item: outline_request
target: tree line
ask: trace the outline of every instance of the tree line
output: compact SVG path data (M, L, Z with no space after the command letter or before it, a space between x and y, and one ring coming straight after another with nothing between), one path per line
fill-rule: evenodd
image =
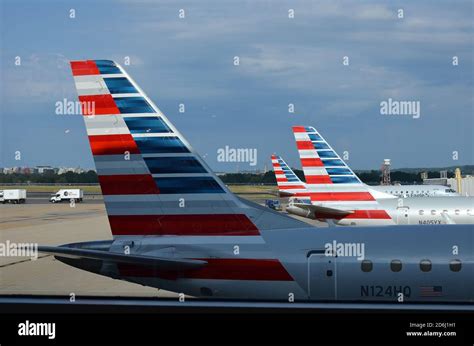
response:
M91 184L98 183L98 178L95 171L91 170L87 172L81 173L68 172L60 175L52 173L38 174L0 174L0 184L7 184L11 183L28 184L32 183L37 184L45 183L46 184L66 184L89 183ZM276 184L276 180L273 171L269 171L264 174L242 173L227 173L220 176L224 183L229 184L267 184L269 185ZM408 184L421 183L422 180L419 172L392 171L391 176L392 182L399 182L403 184ZM376 185L380 184L381 178L381 173L377 170L357 172L356 173L363 182L372 185ZM435 178L439 177L439 172L435 171L428 171L428 178ZM303 170L295 170L295 174L304 182ZM448 177L454 177L454 172L448 172Z

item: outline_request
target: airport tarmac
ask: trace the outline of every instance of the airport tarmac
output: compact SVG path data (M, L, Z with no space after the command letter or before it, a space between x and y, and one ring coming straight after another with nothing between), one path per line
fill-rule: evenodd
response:
M37 200L29 198L26 204L14 205L0 205L0 242L23 243L35 243L43 245L56 245L75 242L112 239L104 204L101 199L87 200L72 207L69 203L52 204L44 200ZM55 259L50 255L39 254L38 260L22 257L0 257L0 295L21 294L48 295L69 295L74 292L76 298L87 295L104 296L177 297L176 293L160 290L102 276L71 267ZM307 219L295 217L311 224L324 227L325 224Z

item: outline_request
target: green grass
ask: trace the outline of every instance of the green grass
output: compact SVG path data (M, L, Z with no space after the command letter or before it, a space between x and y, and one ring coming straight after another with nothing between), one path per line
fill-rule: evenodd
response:
M238 194L239 193L258 193L269 194L274 193L277 191L277 187L275 186L259 185L228 185L229 189L233 192Z

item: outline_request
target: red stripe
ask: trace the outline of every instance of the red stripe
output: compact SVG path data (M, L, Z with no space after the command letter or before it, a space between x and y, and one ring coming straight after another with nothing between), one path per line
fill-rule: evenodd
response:
M73 76L90 75L96 75L100 74L100 72L96 64L93 60L88 60L86 61L72 61L70 62L73 75Z
M305 189L305 187L301 185L280 185L279 188L282 189Z
M111 94L106 94L102 95L98 95L78 96L82 106L82 112L84 116L95 115L99 115L120 114L120 110L117 107L113 98ZM93 107L86 105L88 104L93 105Z
M323 167L324 165L320 158L301 158L301 162L303 167Z
M284 171L280 170L274 170L274 173L277 174L283 174L281 175L285 174Z
M99 176L99 180L103 195L116 195L139 194L158 194L159 190L152 176L148 174L143 175L119 175L103 176Z
M329 175L306 175L306 183L309 184L332 184L332 182Z
M295 193L297 197L310 197L312 201L373 201L375 200L372 195L368 192L328 192L330 193L322 192L303 192L299 193Z
M315 149L315 148L312 142L310 141L297 141L296 144L297 144L297 148L298 150L302 150Z
M178 272L167 272L159 271L152 267L124 264L118 264L120 274L124 276L143 277L159 277L174 280L178 278L206 279L223 280L244 280L267 281L294 281L289 273L277 259L239 259L227 258L223 259L211 258L199 258L199 260L204 260L209 263L203 267L198 269L180 272L178 277Z
M288 179L286 178L276 178L277 182L288 182Z
M91 148L93 155L112 155L117 154L124 155L128 153L133 154L140 154L139 150L133 138L130 134L115 134L113 135L93 135L89 136L89 140Z
M354 212L342 218L345 219L391 219L391 218L385 210L355 210Z
M109 215L109 220L113 235L169 235L192 236L255 236L260 234L256 226L250 221L246 215L242 214L180 214L178 215L123 215L119 216L113 215Z
M304 126L293 126L292 128L294 133L303 133L307 132Z

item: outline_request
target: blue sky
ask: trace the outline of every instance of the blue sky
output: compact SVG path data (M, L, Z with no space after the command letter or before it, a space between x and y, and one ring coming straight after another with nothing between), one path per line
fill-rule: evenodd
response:
M473 1L264 1L47 1L1 0L1 74L0 167L42 165L94 167L83 122L79 115L55 115L55 103L65 98L74 102L77 98L67 60L90 59L112 59L122 64L126 55L132 59L127 71L217 172L252 169L248 164L222 163L217 161L217 150L226 146L258 149L258 168L270 167L270 155L275 152L283 156L290 165L300 167L291 129L293 125L314 125L336 150L349 152L349 164L356 169L377 169L384 158L391 158L394 167L432 167L474 163L474 141L472 137L474 118ZM380 115L380 102L388 99L421 101L421 117ZM180 102L187 106L184 114L177 112ZM295 9L295 19L288 19L288 9ZM240 56L240 66L233 66L233 56ZM452 66L452 56L459 56L459 66ZM288 113L288 103L295 104L295 114ZM397 9L404 9L404 19L397 18ZM186 19L178 18L180 8L185 10ZM349 67L342 64L343 56L349 56ZM459 152L459 161L453 161L452 151ZM15 66L15 56L21 56L21 66ZM15 161L15 151L21 151L21 161ZM76 11L76 19L69 18L70 8Z

